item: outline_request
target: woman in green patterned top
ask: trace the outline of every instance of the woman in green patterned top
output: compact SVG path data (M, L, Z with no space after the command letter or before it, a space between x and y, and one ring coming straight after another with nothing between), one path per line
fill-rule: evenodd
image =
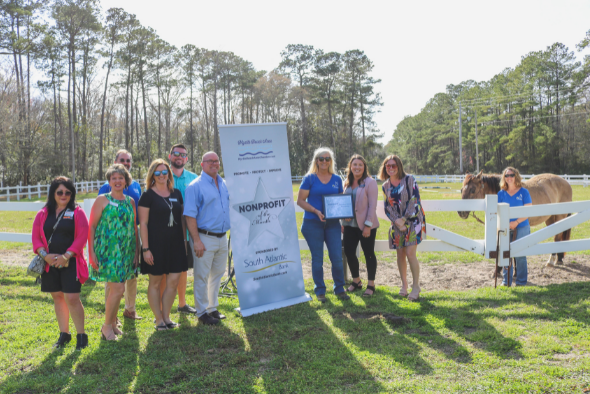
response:
M116 340L122 333L116 323L116 316L120 302L125 290L125 281L134 278L135 263L139 252L138 245L138 233L137 235L135 204L132 198L123 194L123 190L130 184L131 176L123 165L115 164L107 170L106 177L111 188L111 192L97 197L91 211L88 244L90 266L90 278L96 281L109 283L110 290L106 301L105 322L101 329L102 338L108 340Z

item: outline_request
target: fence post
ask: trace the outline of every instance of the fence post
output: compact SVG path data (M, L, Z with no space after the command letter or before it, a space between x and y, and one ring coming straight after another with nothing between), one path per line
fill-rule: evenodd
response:
M39 182L38 182L37 187L37 191L38 197L40 200L41 196L41 186Z
M31 200L31 185L29 185L28 188L28 199Z
M484 248L485 253L484 258L490 258L490 252L496 250L497 232L497 223L498 201L497 194L491 195L486 195L485 200L485 244Z
M7 190L7 202L10 202L10 187L7 187L6 192Z
M509 265L509 258L504 256L505 251L510 251L510 231L509 227L510 219L510 208L509 204L505 203L498 203L497 206L498 215L497 222L497 229L499 233L499 241L498 264L499 266L506 267Z
M22 185L22 181L18 184L20 185L16 187L17 195L17 201L20 201L20 193L21 189L20 191Z

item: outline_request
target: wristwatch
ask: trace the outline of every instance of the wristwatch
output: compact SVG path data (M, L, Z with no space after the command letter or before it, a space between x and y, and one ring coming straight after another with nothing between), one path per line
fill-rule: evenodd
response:
M151 250L148 248L142 248L142 252L145 252Z

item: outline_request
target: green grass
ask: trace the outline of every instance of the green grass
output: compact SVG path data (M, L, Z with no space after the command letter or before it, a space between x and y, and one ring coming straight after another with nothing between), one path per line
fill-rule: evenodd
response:
M51 350L58 333L51 297L40 292L33 279L23 275L23 270L0 265L0 393L253 393L432 392L579 393L590 384L590 327L589 302L590 282L511 289L487 288L462 292L427 292L419 304L396 297L397 288L378 287L377 295L368 299L353 294L351 301L342 302L330 294L326 305L314 301L241 319L233 310L238 304L237 299L220 299L220 311L229 317L217 328L197 324L195 317L172 316L183 325L177 330L155 333L146 296L147 279L140 278L138 290L138 312L145 320L134 322L124 319L124 337L116 344L98 339L104 311L104 289L101 283L83 286L82 298L86 311L86 325L91 347L76 353L73 342L62 350ZM378 313L388 313L408 319L406 323L396 324L380 317ZM312 294L312 283L306 280L306 290Z

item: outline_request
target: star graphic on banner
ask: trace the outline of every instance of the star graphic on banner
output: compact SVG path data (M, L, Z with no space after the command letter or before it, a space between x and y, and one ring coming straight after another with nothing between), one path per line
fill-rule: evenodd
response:
M250 224L249 228L248 245L261 234L266 231L279 237L284 239L284 234L279 219L279 215L291 199L286 197L273 198L269 197L267 191L261 178L259 178L254 198L252 201L239 203L233 205L233 209L249 220Z

